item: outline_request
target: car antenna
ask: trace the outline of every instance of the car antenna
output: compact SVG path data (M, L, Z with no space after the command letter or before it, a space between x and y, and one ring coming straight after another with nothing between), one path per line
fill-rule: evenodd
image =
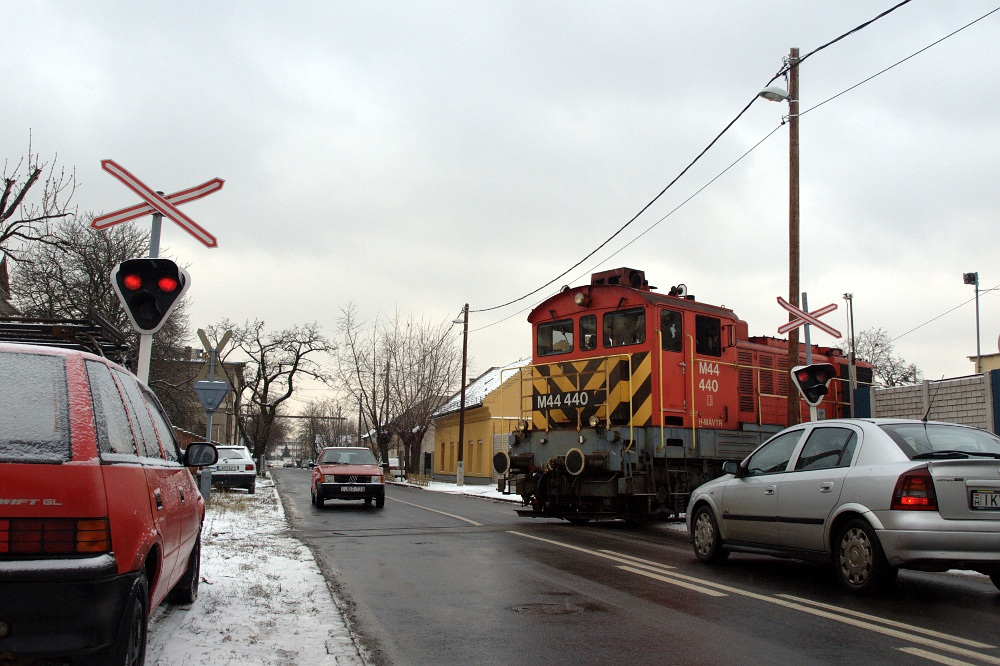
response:
M928 406L921 420L926 424L928 420L929 414L933 404L933 400L939 387L935 386L933 391L930 392L928 399ZM939 381L944 381L944 376L943 374Z

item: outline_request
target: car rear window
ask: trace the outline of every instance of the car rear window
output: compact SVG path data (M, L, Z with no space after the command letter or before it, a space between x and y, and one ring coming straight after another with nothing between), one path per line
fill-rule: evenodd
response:
M0 462L31 463L60 463L72 459L65 364L62 357L35 354L0 352L0 456Z
M905 423L903 424L884 424L880 426L909 458L952 456L960 457L980 455L991 457L1000 455L1000 439L986 431L955 425L927 423Z
M247 449L228 449L218 448L218 454L219 460L237 459L241 459L245 460L249 459L249 455Z

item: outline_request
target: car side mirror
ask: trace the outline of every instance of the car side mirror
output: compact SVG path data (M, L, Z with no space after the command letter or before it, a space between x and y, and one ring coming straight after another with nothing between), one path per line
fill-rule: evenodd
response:
M741 472L740 463L735 461L727 461L723 463L722 469L723 473L727 474L731 474L735 477L741 476Z
M212 465L216 463L218 459L218 452L216 448L213 444L206 442L197 442L189 445L184 454L184 466L191 467L202 467Z

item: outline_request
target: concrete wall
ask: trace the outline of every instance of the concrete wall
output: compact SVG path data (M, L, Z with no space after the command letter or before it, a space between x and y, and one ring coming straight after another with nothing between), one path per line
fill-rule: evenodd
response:
M991 389L990 372L963 377L939 380L926 380L917 385L894 387L871 387L872 417L922 419L926 413L929 420L952 422L973 426L996 432L994 421L994 395Z

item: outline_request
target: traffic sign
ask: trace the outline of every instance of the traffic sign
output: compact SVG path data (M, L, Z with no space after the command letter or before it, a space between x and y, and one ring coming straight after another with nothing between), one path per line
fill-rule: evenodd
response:
M777 301L780 306L797 317L788 323L781 326L778 330L778 334L784 334L802 325L813 325L828 333L834 337L838 338L843 337L839 331L819 320L818 316L831 312L837 309L837 304L831 304L818 309L811 313L804 311L789 303L784 299L778 296Z
M205 196L221 188L224 181L218 178L196 187L173 194L168 198L158 194L123 167L112 160L106 159L101 162L102 168L124 184L146 203L137 205L144 211L132 217L128 217L135 211L140 210L135 206L108 214L96 217L92 223L93 228L102 228L146 214L147 208L172 220L209 248L217 247L217 239L176 207L172 200L183 203Z

